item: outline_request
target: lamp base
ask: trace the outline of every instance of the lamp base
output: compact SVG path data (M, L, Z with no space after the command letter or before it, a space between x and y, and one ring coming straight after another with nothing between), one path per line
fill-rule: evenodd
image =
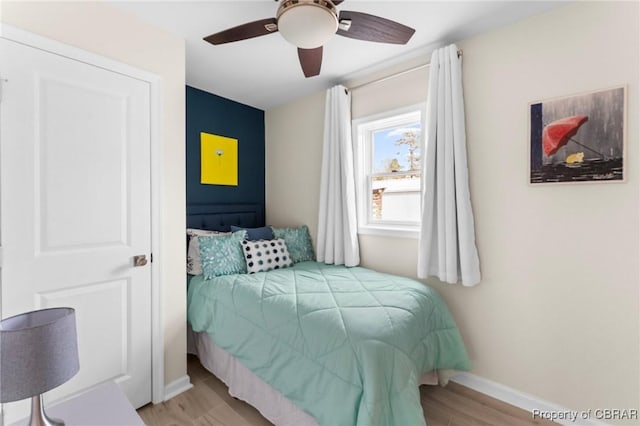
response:
M28 425L31 426L63 426L66 424L62 420L54 418L49 418L45 412L43 403L42 394L32 397L31 402L31 413Z

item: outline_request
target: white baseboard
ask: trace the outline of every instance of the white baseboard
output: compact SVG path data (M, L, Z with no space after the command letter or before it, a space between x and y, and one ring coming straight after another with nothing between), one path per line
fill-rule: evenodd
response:
M571 426L607 426L607 424L601 422L594 418L595 414L577 410L571 410L556 404L546 401L534 396L519 391L470 373L461 373L449 379L452 381L499 400L530 412L533 419L534 413L567 413L569 418L565 419L553 419L559 424ZM575 414L575 422L570 418Z
M165 386L164 393L164 402L192 388L193 386L188 375L182 377Z

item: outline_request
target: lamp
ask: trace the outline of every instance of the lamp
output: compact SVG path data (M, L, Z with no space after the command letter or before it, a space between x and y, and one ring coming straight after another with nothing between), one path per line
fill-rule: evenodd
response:
M11 402L31 397L31 416L29 422L30 426L64 425L63 421L47 417L43 407L42 394L68 381L78 372L79 368L75 312L74 308L53 308L33 311L14 316L0 321L0 402Z
M338 19L335 6L330 0L288 0L282 2L277 13L277 24L278 30L287 41L300 48L307 49L313 49L322 46L338 30Z

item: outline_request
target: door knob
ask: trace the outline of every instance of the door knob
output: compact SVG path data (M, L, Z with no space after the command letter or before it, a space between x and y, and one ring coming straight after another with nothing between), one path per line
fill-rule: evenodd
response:
M133 257L134 266L137 267L145 266L147 263L146 255L137 255Z

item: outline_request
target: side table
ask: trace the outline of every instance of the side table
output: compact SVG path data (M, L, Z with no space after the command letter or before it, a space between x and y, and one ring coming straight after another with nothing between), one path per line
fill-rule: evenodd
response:
M66 426L144 426L144 423L126 397L115 382L107 382L89 390L73 398L52 406L45 406L48 417L62 419ZM11 425L12 426L22 426L28 424L28 417Z

